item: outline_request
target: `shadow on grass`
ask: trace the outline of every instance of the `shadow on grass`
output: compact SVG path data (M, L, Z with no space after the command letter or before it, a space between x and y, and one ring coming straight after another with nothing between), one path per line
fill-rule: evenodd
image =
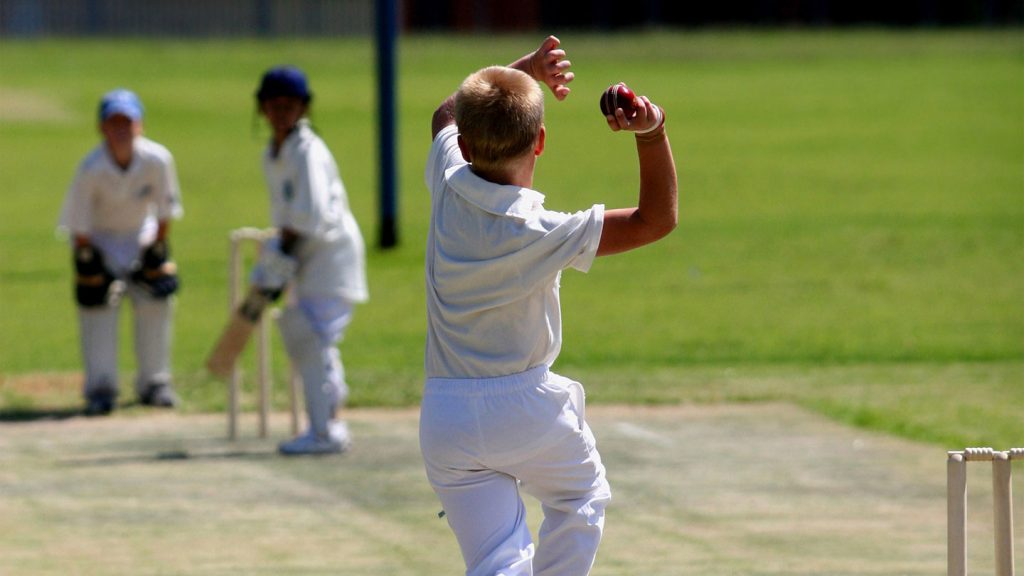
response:
M184 450L165 450L154 453L136 452L113 455L106 455L68 459L59 462L61 466L80 467L105 466L123 464L136 464L150 462L165 462L207 460L227 460L231 459L246 460L261 460L275 458L280 458L276 451L264 450L196 451Z
M0 423L12 423L42 421L56 421L65 420L77 417L86 417L84 406L77 406L42 407L36 406L16 406L0 407ZM142 405L137 401L119 403L114 412L130 409ZM106 417L101 415L89 417L100 419Z
M0 423L12 423L27 422L49 420L63 420L85 415L83 409L79 407L49 408L19 408L4 408L0 409Z

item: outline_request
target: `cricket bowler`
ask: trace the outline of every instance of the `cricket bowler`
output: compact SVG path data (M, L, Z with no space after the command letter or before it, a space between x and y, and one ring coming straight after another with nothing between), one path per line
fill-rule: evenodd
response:
M611 130L633 132L639 161L639 197L637 207L610 209L598 204L572 214L545 210L543 194L534 188L534 166L545 149L544 96L538 82L547 86L559 101L569 96L573 72L558 39L551 35L537 49L507 66L492 66L473 73L435 110L425 178L432 200L425 261L427 310L426 379L421 407L420 442L428 478L460 547L468 576L581 576L589 574L597 553L611 492L595 439L585 419L583 386L550 370L562 346L559 288L561 272L569 267L586 273L597 257L624 252L658 240L674 230L677 220L676 170L664 124L664 113L644 96L629 102L630 116L620 106L604 118ZM536 549L527 526L520 490L541 500L544 517Z

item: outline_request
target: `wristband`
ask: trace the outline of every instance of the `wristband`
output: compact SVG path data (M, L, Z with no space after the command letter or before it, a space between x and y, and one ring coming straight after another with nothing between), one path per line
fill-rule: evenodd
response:
M665 115L659 106L653 104L656 115L658 119L657 123L652 127L648 129L641 131L636 131L635 133L637 136L646 135L651 133L655 131L664 126L665 120Z

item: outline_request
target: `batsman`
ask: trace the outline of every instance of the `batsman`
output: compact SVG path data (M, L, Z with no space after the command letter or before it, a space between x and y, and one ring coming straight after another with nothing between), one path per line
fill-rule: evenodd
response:
M107 415L116 407L118 392L118 321L121 297L128 296L133 307L136 368L135 390L142 404L160 407L174 407L179 402L171 383L170 348L174 294L180 286L175 266L169 258L170 220L182 217L179 186L173 157L165 147L142 136L143 105L135 93L120 88L104 95L99 105L99 129L103 140L82 160L65 199L58 227L70 235L75 275L74 291L78 309L81 348L85 366L84 394L86 415Z
M271 129L271 137L262 159L270 199L272 224L280 233L264 243L251 279L254 287L273 301L286 292L287 302L279 319L279 327L292 365L298 369L303 383L309 429L298 437L280 444L279 451L286 455L344 453L351 441L346 423L336 416L349 394L338 345L353 316L354 305L368 300L365 266L365 248L359 227L349 207L347 195L336 162L323 140L312 130L307 115L313 96L304 73L294 66L273 67L262 76L256 95L257 107Z

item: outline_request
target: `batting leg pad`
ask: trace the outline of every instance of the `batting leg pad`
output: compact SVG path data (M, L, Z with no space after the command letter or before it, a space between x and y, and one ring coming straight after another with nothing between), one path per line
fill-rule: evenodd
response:
M302 378L307 413L311 429L318 434L326 436L330 422L334 419L337 410L347 398L348 390L344 377L344 371L340 359L340 354L332 342L327 342L318 335L304 313L298 307L287 307L279 317L279 327L289 356Z

